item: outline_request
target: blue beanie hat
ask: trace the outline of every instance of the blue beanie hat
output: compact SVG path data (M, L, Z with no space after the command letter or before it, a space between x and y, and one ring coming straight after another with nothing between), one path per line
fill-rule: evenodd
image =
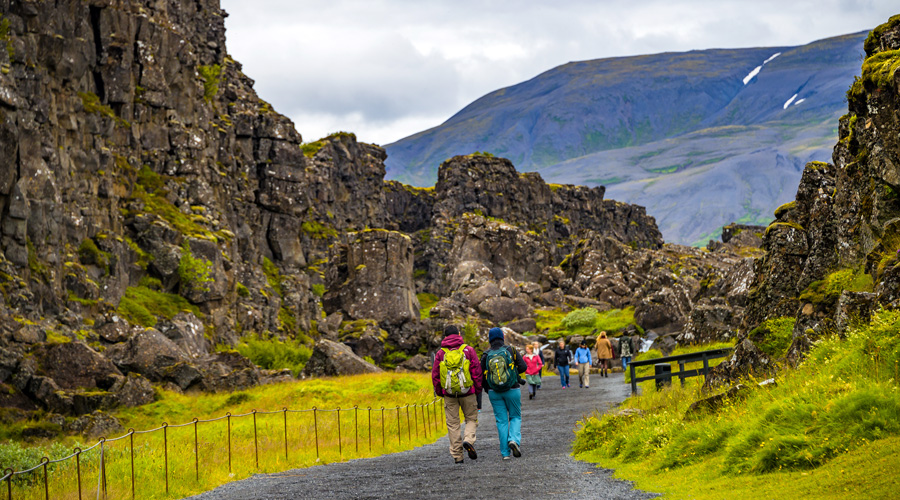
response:
M502 340L504 339L504 335L502 329L497 327L496 327L489 329L489 342L493 342L496 339Z

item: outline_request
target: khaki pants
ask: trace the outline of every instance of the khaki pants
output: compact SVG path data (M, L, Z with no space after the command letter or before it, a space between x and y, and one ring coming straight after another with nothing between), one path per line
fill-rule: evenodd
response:
M580 380L580 385L585 387L589 387L590 363L578 363L578 372Z
M459 460L463 458L463 449L462 445L463 441L475 445L478 414L476 395L470 394L462 397L454 397L444 396L445 411L448 430L448 436L450 444L450 454L454 459ZM460 409L462 409L465 421L465 438L463 439L460 432Z

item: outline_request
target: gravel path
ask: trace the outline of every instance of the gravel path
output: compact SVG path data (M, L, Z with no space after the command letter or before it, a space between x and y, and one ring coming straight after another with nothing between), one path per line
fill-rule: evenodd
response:
M196 500L239 500L312 498L318 499L430 499L495 497L512 498L618 499L646 499L657 495L635 490L631 483L612 479L612 471L574 460L569 456L575 423L595 409L608 410L627 397L629 388L618 373L606 379L592 374L590 389L577 389L577 377L573 377L576 388L561 390L558 377L546 377L536 400L528 400L526 386L523 390L522 458L501 462L496 428L488 397L483 398L484 407L480 415L477 442L478 460L455 464L449 454L446 435L432 444L404 452L265 475L256 475L244 480L231 483L192 498Z

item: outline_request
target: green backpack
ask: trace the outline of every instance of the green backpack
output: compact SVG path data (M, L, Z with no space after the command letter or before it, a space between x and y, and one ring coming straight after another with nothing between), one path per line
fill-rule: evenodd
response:
M514 357L507 346L504 346L499 349L494 350L490 350L486 353L485 378L488 388L497 392L505 392L518 386L518 376L515 367Z
M469 393L471 388L474 384L470 372L470 363L464 352L467 345L463 344L457 349L453 350L446 348L441 348L444 352L444 359L439 363L440 373L440 382L445 394L458 396Z

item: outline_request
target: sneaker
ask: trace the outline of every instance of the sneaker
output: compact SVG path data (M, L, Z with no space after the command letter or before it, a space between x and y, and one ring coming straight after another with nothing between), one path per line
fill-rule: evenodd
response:
M462 459L456 459L455 462L457 464L463 464L464 462L464 460Z
M477 460L477 454L475 449L473 445L467 442L463 442L463 447L468 454L469 458L473 460Z
M511 460L512 457L508 456L504 456L503 455L502 460Z
M521 457L521 451L519 445L516 443L511 441L507 444L512 451L513 456L517 457L515 458Z

